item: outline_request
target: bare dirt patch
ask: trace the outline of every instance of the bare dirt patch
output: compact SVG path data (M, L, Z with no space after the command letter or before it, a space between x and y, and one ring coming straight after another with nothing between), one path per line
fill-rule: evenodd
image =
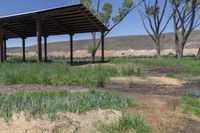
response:
M136 94L156 95L160 95L177 96L182 96L188 94L192 94L190 93L200 89L200 84L194 82L195 80L188 81L170 78L162 77L113 77L115 78L110 78L110 82L105 86L105 89L108 90L123 92L128 92Z
M0 119L0 129L1 133L58 133L56 132L63 133L71 133L75 132L84 133L90 133L97 132L95 126L99 121L103 121L109 124L110 123L115 121L122 115L121 112L113 110L100 110L96 111L91 111L85 114L67 113L63 113L59 114L55 121L53 121L46 119L27 119L24 114L24 113L14 115L12 121L9 121L9 123L5 122L4 119Z
M191 115L187 115L183 113L180 103L180 97L195 90L199 89L199 83L195 83L200 80L190 80L188 81L163 77L143 77L145 78L137 77L115 77L110 79L110 83L103 89L117 91L121 94L128 97L134 98L139 107L136 109L131 108L127 110L128 113L139 114L150 124L152 128L154 133L199 133L200 129L200 118Z
M199 133L200 129L200 118L198 118L193 116L189 116L182 113L181 107L179 101L179 97L169 96L150 95L136 94L126 93L122 93L122 95L123 95L135 98L137 102L139 107L136 109L128 109L127 112L132 114L133 113L138 114L144 118L150 125L152 127L153 133Z
M166 66L158 67L154 66L152 67L148 66L147 68L147 66L143 68L143 71L148 74L153 75L163 76L164 75L168 73L178 74L181 73L181 71L184 69L178 66Z
M34 84L36 85L0 85L0 93L6 93L13 92L11 93L18 92L27 92L25 91L29 92L32 91L30 92L35 91L43 91L64 90L71 92L81 92L88 91L88 89L86 87L79 85L62 86L58 86L46 85L38 85Z

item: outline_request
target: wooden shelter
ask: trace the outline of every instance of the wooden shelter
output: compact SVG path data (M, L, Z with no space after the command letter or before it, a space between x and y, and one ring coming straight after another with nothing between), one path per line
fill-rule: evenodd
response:
M69 34L70 38L70 61L73 65L73 35L79 33L97 32L101 32L102 46L102 61L104 61L104 33L108 30L90 11L82 4L73 5L55 8L26 13L8 16L0 17L0 64L6 60L6 40L13 38L22 38L22 49L23 61L25 61L25 39L28 37L37 37L37 44L38 62L42 62L42 37L44 37L44 58L47 62L47 37L51 35L58 35Z

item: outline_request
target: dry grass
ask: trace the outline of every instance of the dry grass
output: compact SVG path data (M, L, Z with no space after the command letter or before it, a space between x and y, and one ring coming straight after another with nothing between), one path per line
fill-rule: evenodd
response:
M156 50L138 50L131 49L127 50L105 50L105 53L106 57L121 57L132 56L136 57L147 56L155 56L156 54ZM51 51L53 52L48 52L48 56L59 57L70 57L70 53L69 51L65 52L66 51L59 51L55 52ZM86 50L78 50L74 51L74 57L91 57L91 54ZM198 51L198 49L185 49L184 51L184 55L187 56L196 55ZM173 49L165 49L167 50L162 50L161 53L164 57L165 56L173 54L175 55L175 50ZM31 51L26 53L26 56L29 57L37 56L37 53L35 51ZM21 56L22 54L23 53L15 52L11 52L13 53L8 53L8 55L13 56ZM97 57L101 57L101 51L97 51Z
M1 133L39 133L43 132L52 133L58 133L56 132L63 133L75 133L73 132L84 133L97 132L97 131L94 125L99 121L103 121L107 123L108 124L115 121L121 116L121 112L120 111L110 110L102 110L94 111L94 110L88 112L84 114L72 113L60 113L56 119L55 121L52 121L47 118L39 119L34 119L25 115L24 113L16 114L15 114L12 119L13 120L8 123L6 122L2 119L0 119L0 129Z

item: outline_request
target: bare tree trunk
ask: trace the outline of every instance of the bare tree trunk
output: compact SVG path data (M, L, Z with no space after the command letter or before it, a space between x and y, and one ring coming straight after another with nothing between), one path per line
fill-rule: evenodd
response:
M95 62L95 58L96 50L95 51L96 45L96 33L94 33L96 32L92 33L93 40L93 44L94 48L92 51L92 62L94 63Z
M157 38L156 46L157 54L157 58L160 58L161 56L161 51L160 42L160 38Z
M180 60L183 58L183 54L184 46L183 47L184 43L182 42L176 46L176 57L179 61Z
M200 47L197 54L197 59L200 59Z
M160 46L157 46L157 50L156 48L157 52L157 56L156 54L157 58L159 58L161 57L161 53Z

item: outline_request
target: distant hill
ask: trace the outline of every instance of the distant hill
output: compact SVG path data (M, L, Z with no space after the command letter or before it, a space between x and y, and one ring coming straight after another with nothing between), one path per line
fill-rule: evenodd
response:
M131 49L138 50L150 50L155 49L155 46L153 42L150 38L149 36L143 35L139 35L135 36L128 36L110 37L105 39L105 49L108 50L127 50ZM69 42L57 42L53 43L48 43L48 51L51 52L69 51ZM174 47L174 34L172 33L165 33L163 37L161 43L161 48L164 49L173 49ZM190 44L188 48L192 49L193 48L199 48L200 46L200 31L194 31L190 37L188 42L186 43ZM74 42L74 50L86 50L89 45L92 45L92 41L90 40L80 40ZM21 48L15 48L17 47L13 48L9 48L8 51L8 52L13 53L21 52ZM31 52L36 51L37 47L35 46L29 46L31 47L27 47L26 50L27 52Z

